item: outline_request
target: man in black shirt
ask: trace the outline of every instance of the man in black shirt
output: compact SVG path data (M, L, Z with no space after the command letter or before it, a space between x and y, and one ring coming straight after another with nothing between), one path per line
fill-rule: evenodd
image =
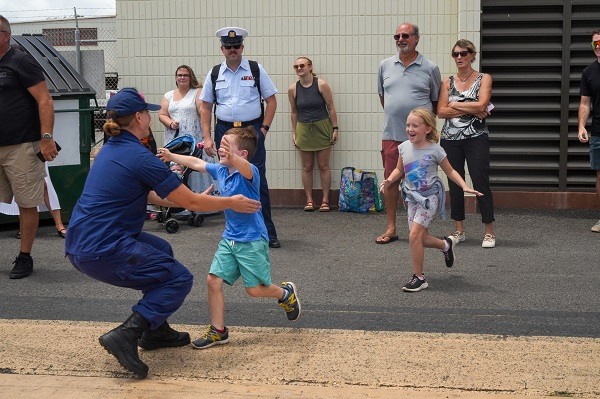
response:
M0 197L0 201L10 203L14 197L20 211L20 252L9 275L12 280L29 276L34 268L31 252L39 221L37 206L44 202L44 190L45 166L36 155L39 151L47 162L59 155L53 137L54 113L52 100L47 87L42 68L36 60L28 54L10 47L11 29L8 20L0 14L0 122Z

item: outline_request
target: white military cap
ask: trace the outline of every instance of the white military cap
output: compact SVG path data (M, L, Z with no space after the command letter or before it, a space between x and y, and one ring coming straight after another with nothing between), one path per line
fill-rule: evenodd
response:
M216 31L216 36L220 38L222 45L235 45L242 44L245 37L248 36L248 31L242 28L238 27L225 27Z

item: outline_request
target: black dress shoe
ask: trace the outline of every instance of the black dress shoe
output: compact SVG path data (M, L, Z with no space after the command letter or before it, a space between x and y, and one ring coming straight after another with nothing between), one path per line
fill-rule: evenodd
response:
M272 248L280 248L281 246L281 245L280 241L276 238L273 238L269 240L269 247Z

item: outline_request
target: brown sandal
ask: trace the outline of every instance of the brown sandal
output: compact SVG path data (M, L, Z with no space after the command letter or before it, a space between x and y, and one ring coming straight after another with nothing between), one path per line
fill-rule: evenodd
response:
M308 201L304 208L302 209L306 212L311 212L315 210L314 203L312 201Z
M399 240L399 239L398 235L392 234L393 235L387 234L382 234L382 235L376 238L375 242L378 244L388 244L395 241Z
M329 204L325 202L323 202L320 207L319 210L319 212L329 212L330 210Z

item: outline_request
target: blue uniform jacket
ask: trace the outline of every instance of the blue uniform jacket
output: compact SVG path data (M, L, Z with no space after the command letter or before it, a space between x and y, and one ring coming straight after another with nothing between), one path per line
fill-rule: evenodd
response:
M68 227L65 248L66 254L97 256L114 253L124 241L139 234L145 221L147 198L150 191L154 190L161 198L165 198L182 183L169 169L165 164L143 146L138 138L128 131L123 131L120 135L112 137L104 145L95 159L84 186L83 192L74 209Z

